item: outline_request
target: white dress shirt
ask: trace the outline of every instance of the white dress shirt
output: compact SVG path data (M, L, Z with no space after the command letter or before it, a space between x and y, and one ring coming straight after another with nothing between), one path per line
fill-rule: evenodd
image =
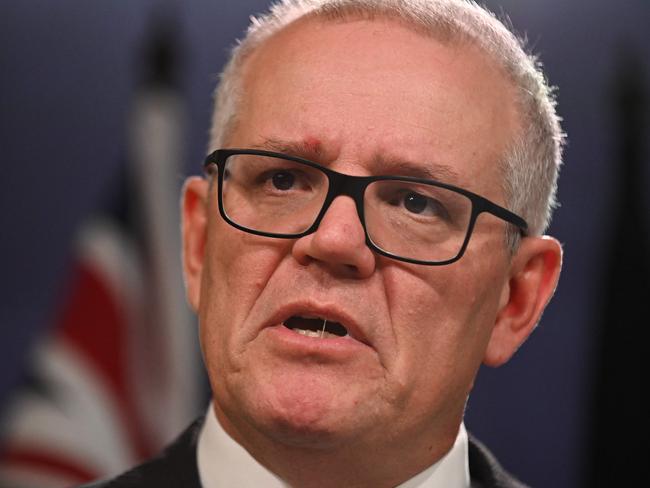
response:
M197 459L200 478L203 488L288 488L289 485L260 464L241 446L227 434L218 421L211 404L198 439ZM470 484L468 457L468 440L465 426L461 424L455 443L448 453L434 464L402 484L397 488L469 488Z

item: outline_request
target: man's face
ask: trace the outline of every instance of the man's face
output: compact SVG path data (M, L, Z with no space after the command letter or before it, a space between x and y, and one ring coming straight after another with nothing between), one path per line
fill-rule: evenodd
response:
M508 283L509 259L504 244L504 224L488 215L481 215L463 259L448 266L411 265L376 255L366 247L364 233L352 200L344 195L334 201L316 233L293 241L249 235L228 225L218 214L215 184L210 195L199 291L191 300L199 311L201 343L213 390L217 413L232 435L251 429L280 444L324 448L348 444L381 446L388 443L455 437L467 396L485 352ZM468 46L446 45L387 20L338 22L302 21L282 31L259 49L246 61L244 93L236 127L227 142L227 147L282 149L350 175L399 174L425 169L447 182L469 189L503 205L502 179L497 166L518 128L512 87L481 53ZM337 338L314 338L299 334L282 325L292 317L323 318L345 325L349 336Z

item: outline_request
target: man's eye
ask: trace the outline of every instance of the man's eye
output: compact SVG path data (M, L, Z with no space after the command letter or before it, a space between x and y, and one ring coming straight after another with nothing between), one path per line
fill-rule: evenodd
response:
M291 173L282 171L274 173L271 179L273 184L276 189L281 190L288 190L292 188L295 182L295 176Z
M408 192L403 197L402 204L406 210L412 213L428 217L436 217L448 220L450 216L445 207L445 206L436 199L428 197L416 192Z
M410 193L405 196L404 203L404 207L411 212L419 214L425 211L427 207L428 199L425 197L416 193Z

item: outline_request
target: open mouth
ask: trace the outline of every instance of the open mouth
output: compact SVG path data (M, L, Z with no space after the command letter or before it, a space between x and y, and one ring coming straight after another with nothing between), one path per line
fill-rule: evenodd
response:
M320 338L330 338L343 337L348 335L347 329L342 324L319 317L312 318L308 317L292 316L283 322L284 326L295 332L309 337Z

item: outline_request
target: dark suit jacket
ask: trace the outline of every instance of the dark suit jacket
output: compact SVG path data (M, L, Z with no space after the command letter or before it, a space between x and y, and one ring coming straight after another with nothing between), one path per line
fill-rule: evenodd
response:
M113 479L94 483L80 488L201 488L196 457L196 451L198 438L203 422L203 417L193 423L181 436L158 456ZM469 460L471 480L471 488L524 488L526 487L505 471L486 447L470 435L469 440Z

